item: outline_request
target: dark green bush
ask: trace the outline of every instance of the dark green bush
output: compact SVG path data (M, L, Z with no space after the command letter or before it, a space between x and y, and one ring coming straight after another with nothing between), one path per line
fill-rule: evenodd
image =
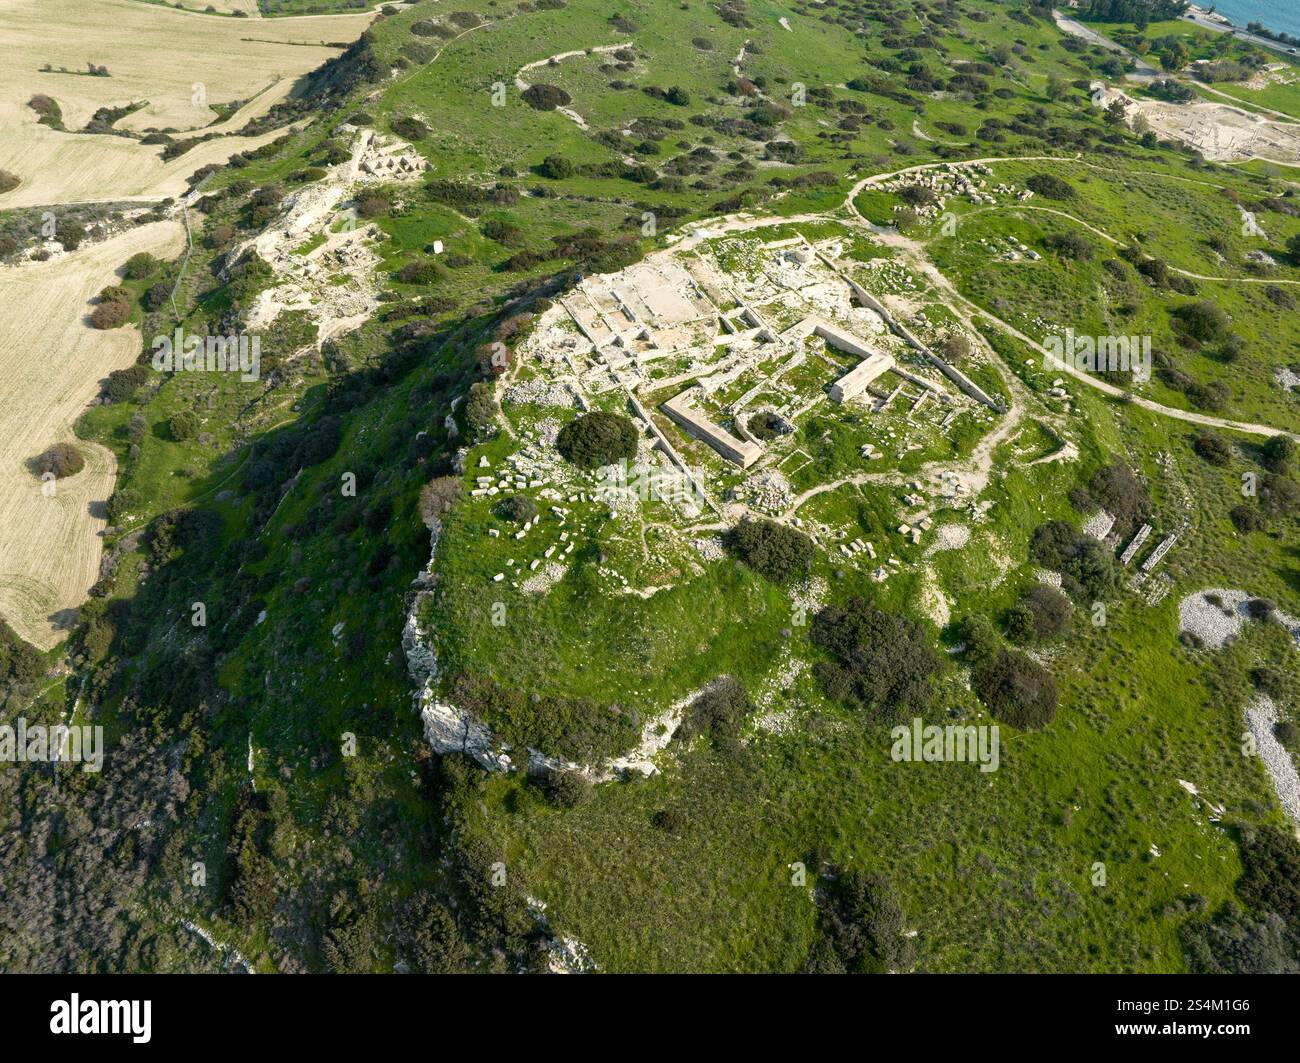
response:
M556 446L562 456L579 467L592 469L635 458L638 435L635 425L628 417L601 411L584 414L563 426L556 439Z

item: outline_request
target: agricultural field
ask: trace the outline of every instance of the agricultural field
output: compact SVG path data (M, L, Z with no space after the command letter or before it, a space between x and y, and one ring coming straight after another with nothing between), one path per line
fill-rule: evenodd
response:
M1252 51L1174 22L1087 25L1160 66L1164 83L1022 0L694 0L354 3L231 0L199 13L133 0L76 0L51 17L26 0L0 0L0 37L11 54L0 111L0 356L9 390L0 410L0 616L28 651L0 638L0 707L104 728L111 752L98 788L72 771L0 776L0 831L60 839L60 895L79 902L96 941L51 916L40 855L20 844L0 849L0 968L152 971L1214 973L1300 971L1300 918L1284 880L1300 870L1300 546L1300 173L1259 145L1290 134L1288 64L1239 82L1197 80L1197 59L1252 64ZM1223 119L1221 96L1254 92L1257 111ZM152 351L190 338L198 358L158 361ZM173 869L193 859L208 877L180 887ZM947 748L919 747L924 726L950 735ZM1254 118L1272 123L1262 140L1232 132Z
M0 474L4 500L0 523L0 614L24 639L45 650L66 637L70 619L98 577L106 501L113 491L116 468L112 455L101 446L85 446L86 467L72 477L48 483L30 469L30 461L53 444L74 442L73 425L99 391L102 378L135 362L142 342L136 329L101 331L89 326L90 301L124 260L139 252L174 258L184 241L183 229L171 220L137 228L99 244L23 269L0 269L0 297L8 307L23 307L22 320L6 326L0 348L7 400L0 415Z
M237 134L287 98L300 79L357 38L374 16L370 13L260 23L254 35L246 22L151 6L132 0L72 0L53 9L34 0L6 0L0 8L0 39L10 60L0 78L0 146L8 170L23 181L16 190L0 198L0 207L34 206L130 197L155 200L186 191L186 179L202 167L222 163L235 153L254 150L274 137ZM141 140L161 130L170 138L211 137L184 154L164 158L164 148ZM123 109L101 132L85 132L100 109ZM54 118L47 122L27 101L38 96L52 100ZM102 76L91 76L88 64L108 71ZM172 41L188 41L189 50L178 50Z

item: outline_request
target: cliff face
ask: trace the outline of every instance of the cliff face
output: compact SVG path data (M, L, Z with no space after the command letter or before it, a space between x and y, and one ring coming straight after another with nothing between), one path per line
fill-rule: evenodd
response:
M422 718L425 736L431 748L440 755L456 752L465 753L489 771L507 771L517 766L509 747L496 741L490 729L472 714L438 698L436 689L440 674L430 632L424 630L419 619L423 604L433 593L433 572L442 526L435 518L430 521L430 561L414 581L402 637L402 646L415 688L414 703ZM686 707L708 688L689 694L643 724L640 744L622 755L591 766L551 756L532 748L523 751L531 770L569 771L579 773L594 782L605 782L632 771L647 775L658 772L652 758L667 746L682 723Z

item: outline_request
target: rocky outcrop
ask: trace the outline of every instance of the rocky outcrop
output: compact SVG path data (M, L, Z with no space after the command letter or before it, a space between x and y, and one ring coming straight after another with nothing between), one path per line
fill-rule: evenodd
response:
M425 736L432 749L440 755L456 752L469 756L489 771L509 771L517 765L509 746L495 741L490 728L472 714L438 698L436 690L440 672L429 634L422 627L420 617L423 605L433 595L433 567L442 526L435 518L430 525L430 559L427 567L414 580L401 642L415 690L414 699L422 720ZM640 744L623 755L591 766L548 755L532 748L524 750L530 770L573 771L595 782L609 781L629 771L652 774L658 771L652 759L668 745L681 724L686 707L704 691L693 692L644 724Z

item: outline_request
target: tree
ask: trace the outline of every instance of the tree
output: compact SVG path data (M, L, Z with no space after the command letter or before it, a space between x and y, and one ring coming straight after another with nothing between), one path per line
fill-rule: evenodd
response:
M972 688L1000 721L1024 730L1039 730L1053 720L1057 706L1057 687L1053 677L1030 657L1016 650L1003 649L989 661L977 667L972 676Z
M1171 73L1181 70L1188 62L1190 58L1190 52L1186 44L1180 39L1175 38L1160 54L1161 65L1164 70Z
M150 379L151 373L148 366L137 364L124 369L112 371L108 375L105 396L110 403L127 401L134 397L136 391Z
M422 488L420 498L420 512L426 526L430 526L444 515L450 512L459 501L463 493L463 484L458 477L448 475L435 478Z
M21 639L5 621L0 620L0 679L7 683L28 683L40 677L46 670L45 659L36 649Z
M1286 475L1271 474L1264 478L1259 491L1260 502L1269 514L1277 516L1291 516L1300 510L1300 483Z
M1262 461L1267 468L1276 473L1280 473L1288 471L1296 456L1298 447L1295 440L1289 436L1281 435L1276 435L1269 438L1262 447Z
M34 471L41 477L51 474L57 479L62 479L79 473L85 467L85 459L78 449L71 443L63 442L54 444L36 458L33 463Z
M889 880L880 874L842 869L824 894L821 912L822 933L840 968L850 973L882 973L909 969L914 961L914 943L905 933L905 920L900 901ZM815 964L817 969L830 970L837 967L823 955ZM811 952L809 966L814 966Z
M427 894L419 894L406 908L402 922L403 935L405 939L404 953L412 970L421 974L445 974L462 972L466 967L467 950L459 932L454 918L447 907Z
M809 572L815 552L811 539L800 531L771 520L746 518L724 535L725 545L745 564L773 582L784 584Z
M545 157L541 165L542 176L553 179L565 179L573 176L575 169L574 164L563 156L552 154Z
M559 87L545 84L534 84L522 93L523 100L530 106L539 110L552 110L558 107L567 106L571 101L570 95Z
M94 328L101 330L106 330L119 327L127 322L131 315L131 307L126 301L114 301L102 302L95 306L91 314L91 323Z
M1291 833L1272 826L1263 826L1245 831L1240 842L1240 853L1244 874L1237 884L1236 893L1247 906L1259 913L1272 912L1280 916L1294 929L1300 929L1300 844Z
M1220 436L1211 432L1204 432L1197 436L1194 445L1195 452L1209 464L1220 467L1228 465L1232 456L1231 446Z
M493 385L489 382L479 381L471 385L465 407L466 422L471 431L477 432L493 424L498 411Z
M1026 186L1035 193L1054 200L1066 200L1074 197L1076 193L1073 187L1063 179L1053 174L1036 174L1030 176L1026 181Z
M1073 232L1048 233L1043 239L1043 243L1046 248L1068 258L1079 261L1089 261L1093 256L1094 249L1092 244L1080 234Z
M982 614L970 614L961 621L958 630L959 639L962 645L964 658L973 665L989 660L1000 650L1001 644L998 634L991 621Z
M86 237L85 227L79 222L72 218L62 218L57 224L55 230L55 239L68 251L75 251Z
M136 280L142 280L152 275L161 266L161 262L151 254L144 252L140 252L128 259L123 268L124 276L129 279Z
M591 782L579 772L564 770L549 770L542 777L542 789L551 803L560 808L569 809L579 807L590 802L594 798L595 789Z
M736 738L748 715L754 710L743 683L728 676L715 681L688 706L682 725L678 732L684 740L705 734L716 741Z
M413 117L403 116L392 120L391 127L394 133L403 138L410 141L418 141L426 138L430 130L425 123Z
M147 289L142 298L142 302L146 310L151 311L159 310L169 302L172 287L164 282L160 282Z
M911 619L879 610L861 599L851 598L845 607L828 606L815 615L810 634L811 641L832 658L817 664L814 671L829 699L847 702L883 723L893 723L924 712L933 704L935 679L942 664L925 631Z
M192 410L182 410L172 415L169 421L169 430L174 441L181 442L187 441L197 435L201 426L199 418Z
M1289 237L1286 242L1286 248L1293 262L1300 265L1300 232Z
M556 439L556 447L562 456L579 467L592 469L635 458L638 438L636 427L627 417L602 411L597 411L583 415L563 426Z
M1020 641L1035 641L1051 638L1062 634L1070 625L1073 614L1073 606L1067 597L1058 589L1047 584L1036 584L1012 609L1008 617L1008 629L1013 637Z
M1212 342L1227 334L1230 321L1226 313L1213 302L1208 299L1180 305L1173 313L1176 321L1184 333L1203 343Z
M1180 930L1190 972L1198 974L1300 974L1300 965L1290 941L1285 920L1270 911L1257 920L1231 900L1211 922L1189 921Z
M392 207L391 201L387 194L378 189L371 189L359 194L355 201L355 207L357 214L366 219L385 216L391 211Z
M959 364L971 355L973 348L970 338L962 332L954 331L947 334L941 344L940 353L945 360L952 364Z
M917 207L930 205L936 203L937 195L932 188L920 184L913 184L902 187L898 192L899 197L910 206Z
M1122 537L1129 535L1151 516L1151 505L1147 490L1130 467L1122 461L1116 460L1096 470L1087 486L1086 497L1091 503L1105 508L1115 519L1115 533Z
M1053 74L1048 77L1046 88L1046 95L1049 100L1056 101L1060 101L1068 94L1069 88L1068 84L1058 76Z
M1260 506L1247 503L1240 503L1230 511L1229 516L1233 523L1240 532L1245 533L1262 530L1267 526L1267 519Z

